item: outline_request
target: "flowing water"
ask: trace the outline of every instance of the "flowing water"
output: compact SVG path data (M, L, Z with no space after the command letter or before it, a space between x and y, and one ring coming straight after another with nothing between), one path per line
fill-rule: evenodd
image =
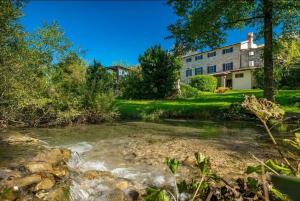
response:
M249 151L262 157L266 157L263 150L268 150L268 145L261 141L260 137L264 133L262 129L256 125L245 122L212 122L208 121L194 122L171 122L151 123L139 122L107 123L99 125L82 125L73 127L44 129L28 129L19 131L33 137L37 138L46 142L52 146L64 147L72 150L73 155L68 165L72 168L82 172L90 170L110 171L115 177L130 183L129 187L124 188L125 193L129 194L132 186L138 190L142 190L150 186L167 186L174 191L175 189L175 179L164 163L166 157L173 157L183 160L186 156L191 155L196 151L201 151L212 158L213 167L223 175L235 176L241 174L247 165L255 162L249 157L245 157ZM107 192L113 190L110 185L110 181L100 179L91 181L82 180L77 177L73 177L72 185L70 189L72 200L107 200ZM36 153L36 148L26 147L14 145L14 146L1 144L0 149L0 166L8 166L19 160L23 157L30 157ZM189 173L189 168L183 168L183 171L178 173L177 177L182 177L187 178ZM2 134L12 133L15 131L10 131ZM240 164L236 164L236 160L240 160Z

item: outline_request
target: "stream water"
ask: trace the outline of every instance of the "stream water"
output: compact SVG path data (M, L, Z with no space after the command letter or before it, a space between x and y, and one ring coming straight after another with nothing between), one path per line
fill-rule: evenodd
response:
M34 129L18 130L18 131L47 142L49 145L54 146L64 147L72 150L73 155L68 165L72 168L81 171L95 170L108 171L112 173L116 178L122 179L131 184L130 186L123 189L127 194L131 192L131 186L138 190L142 190L150 186L168 186L175 189L175 178L169 171L164 163L166 157L174 157L183 161L188 156L192 156L195 151L203 152L212 158L213 167L219 174L231 177L237 176L242 173L247 165L255 162L249 157L245 157L249 151L262 158L267 157L268 144L261 140L264 133L262 129L256 125L245 122L213 122L209 121L193 122L170 122L153 123L137 122L111 123L107 123L99 125L82 125L73 127L44 129ZM111 191L110 182L101 180L87 181L79 179L75 177L70 187L71 197L73 201L98 200L107 200L107 192ZM2 145L0 147L0 166L9 166L23 158L32 156L38 151L35 146L34 148L12 145ZM181 177L188 178L189 168L184 168L175 177ZM3 133L4 136L14 132L15 130L10 130Z

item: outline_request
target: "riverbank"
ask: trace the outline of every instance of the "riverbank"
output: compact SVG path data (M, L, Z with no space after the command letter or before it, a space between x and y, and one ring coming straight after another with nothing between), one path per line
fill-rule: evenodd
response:
M204 93L199 95L198 97L186 99L164 100L132 100L116 99L115 104L122 119L144 119L148 116L149 118L159 116L166 118L179 118L202 119L215 119L218 117L222 118L224 113L228 113L229 108L233 104L239 104L242 102L245 95L254 95L259 98L263 97L263 90L239 90L237 91L229 91L222 94L212 93ZM290 116L297 115L295 116L300 116L300 108L299 103L294 103L293 99L300 96L300 90L279 90L276 96L276 101L286 112Z

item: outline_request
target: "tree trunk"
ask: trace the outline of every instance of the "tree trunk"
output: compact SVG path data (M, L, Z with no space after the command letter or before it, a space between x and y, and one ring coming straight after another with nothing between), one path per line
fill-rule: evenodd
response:
M264 97L271 101L274 101L274 85L273 66L273 49L272 45L273 35L272 20L273 10L273 0L263 0L264 23L264 40L265 44L264 49Z

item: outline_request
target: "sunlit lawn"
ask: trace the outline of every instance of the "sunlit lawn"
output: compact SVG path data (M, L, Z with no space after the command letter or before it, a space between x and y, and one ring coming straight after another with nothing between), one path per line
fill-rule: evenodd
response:
M264 91L260 90L239 90L235 91L230 91L223 94L209 93L204 93L195 98L186 99L166 100L128 100L120 99L116 100L116 104L122 116L127 117L134 117L139 116L140 113L148 113L152 111L159 110L176 113L184 114L202 112L208 111L209 112L217 112L228 107L233 103L238 103L242 102L244 95L254 95L257 97L262 97ZM276 100L282 107L286 112L295 112L300 113L300 108L295 105L292 100L294 96L300 96L300 90L280 90L276 95Z

